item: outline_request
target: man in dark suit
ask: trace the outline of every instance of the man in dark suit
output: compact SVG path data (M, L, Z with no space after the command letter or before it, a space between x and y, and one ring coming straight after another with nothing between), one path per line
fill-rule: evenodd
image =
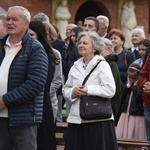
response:
M136 60L137 59L141 57L140 56L138 52L138 45L141 40L145 39L145 35L144 30L139 28L136 28L132 30L132 34L131 41L133 45L133 46L128 49L128 50L132 51L135 55Z
M107 17L103 15L100 15L96 17L99 22L99 29L98 33L101 37L108 38L108 33L107 33L109 25L109 21L108 17Z

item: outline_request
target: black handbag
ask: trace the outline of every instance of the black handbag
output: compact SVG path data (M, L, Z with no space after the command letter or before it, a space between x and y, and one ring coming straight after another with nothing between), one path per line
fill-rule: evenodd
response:
M112 108L110 99L106 98L104 98L97 96L89 96L85 95L81 97L80 104L80 117L83 119L88 120L103 119L107 119L111 117L112 115ZM90 72L85 78L82 84L82 85L86 85L85 84L87 80L90 75L101 61L101 59Z

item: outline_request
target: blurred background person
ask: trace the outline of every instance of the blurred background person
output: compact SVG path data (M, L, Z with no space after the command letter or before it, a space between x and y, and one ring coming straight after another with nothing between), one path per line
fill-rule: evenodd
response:
M50 88L50 93L52 105L54 116L54 120L56 121L61 120L62 122L62 112L61 114L62 108L62 101L61 103L59 96L58 98L59 94L57 97L57 92L62 85L63 84L63 80L62 67L61 55L59 51L53 48L53 50L59 61L59 63L55 66L55 70L54 75ZM47 36L47 38L49 42L50 43L56 40L57 38L57 32L56 34L55 29L50 23L44 22L43 23L46 28ZM58 114L59 112L59 116Z
M115 125L117 125L117 117L121 101L123 86L120 75L118 67L116 63L118 61L118 57L117 54L114 53L114 50L112 42L109 39L105 38L101 38L103 43L105 43L105 47L102 53L101 54L106 60L109 64L112 71L113 76L115 81L116 86L116 90L115 94L111 99L112 108L115 122Z
M76 27L72 28L72 29L70 33L70 42L67 48L66 53L66 61L68 65L68 61L72 52L73 50L74 52L74 47L75 49L76 45L78 34L79 33L83 31L84 31L83 27ZM67 76L70 68L67 68L66 74L66 78L67 80Z
M144 56L143 63L143 67L145 63L148 56L150 52L150 46L148 47L147 48Z
M61 91L62 87L64 84L63 72L62 67L62 62L60 62L60 64L56 67L55 68L55 73L51 86L50 90L54 95L55 91L57 95L57 109L55 109L56 103L55 103L56 101L54 101L54 105L56 121L61 122L63 121L62 114L62 104L63 96ZM49 24L45 22L44 21L45 28L46 26L47 36L50 43L55 42L53 41L58 40L58 44L59 44L59 40L57 38L57 33L55 31L55 27L54 29L53 25ZM60 60L61 60L61 56L59 51L55 49L54 50L53 48L54 52L59 53ZM54 99L56 98L56 97L51 98Z
M114 47L114 51L118 56L119 59L118 60L116 63L117 63L119 70L121 79L123 84L125 84L127 80L127 70L130 65L130 64L134 62L135 58L134 54L130 51L124 48L125 36L121 30L116 29L112 29L109 33L109 38L111 41Z
M51 43L52 47L59 51L61 55L62 65L62 75L63 73L62 79L62 83L61 87L57 90L58 106L58 108L56 120L60 122L61 120L62 122L62 107L63 103L62 105L63 100L62 87L64 84L65 80L66 64L66 51L67 47L64 41L60 39L57 37L56 39L51 41Z
M65 31L66 31L65 34L66 34L66 38L64 40L67 47L68 47L68 46L70 42L70 34L71 30L75 27L77 27L77 25L72 23L70 24L68 24Z
M140 56L138 52L138 46L140 41L144 39L145 39L145 34L143 30L143 29L136 28L132 30L131 34L131 38L132 46L127 50L129 50L134 53L135 57L135 59L141 58L140 57Z
M55 28L50 24L49 24L49 22L47 22L47 17L43 17L43 15L39 15L37 16L39 17L34 17L34 19L36 18L36 20L41 22L46 24L44 25L47 27L48 33L49 35L51 31L51 35L48 36L49 41L52 47L60 52L61 56L62 66L62 71L63 75L62 79L62 83L61 87L57 90L58 106L60 102L61 103L63 98L62 91L62 86L64 83L64 74L66 67L66 46L64 41L58 38L58 36L56 32L57 31L53 29ZM56 104L55 106L56 103L53 103L54 105L53 109L54 108L55 108ZM52 100L55 100L55 97L53 97ZM50 25L47 26L46 22L47 23ZM62 119L58 119L61 121L62 121ZM55 112L56 109L54 109ZM61 116L60 118L62 118Z
M84 31L93 31L98 32L99 28L99 22L95 17L91 16L87 17L84 19L84 22L83 27ZM68 60L67 69L68 67L69 71L75 61L79 59L81 56L78 52L77 47L75 44L73 48L75 49L71 52L69 59Z
M109 38L111 41L114 47L114 51L116 55L117 53L118 59L117 63L116 61L120 74L121 80L123 85L125 85L127 81L127 72L128 68L130 65L131 64L135 61L135 57L133 53L130 51L124 48L125 36L121 30L117 29L112 29L109 33ZM121 102L119 108L118 113L116 119L116 123L117 123L120 117L121 112L120 108L121 110Z
M108 17L107 17L103 15L100 15L96 17L99 22L99 29L98 33L101 37L108 38L108 32L107 34L109 25L109 21Z
M76 23L77 26L82 27L83 27L83 21L82 20L78 20Z
M50 96L50 89L51 83L53 79L55 70L55 66L57 65L57 58L54 53L52 48L47 38L47 36L46 29L43 23L39 21L31 21L29 25L29 31L31 36L39 41L43 46L48 56L48 70L47 81L45 87L44 93L43 108L43 119L41 124L40 124L38 128L37 139L37 150L47 150L51 149L52 150L56 150L56 146L55 131L55 127L53 113L51 101Z
M41 12L41 13L36 14L33 18L34 21L37 21L50 23L50 21L49 17L45 14Z
M52 24L52 25L55 29L57 34L57 38L61 40L63 40L63 39L60 34L60 32L58 28L55 24Z
M142 95L142 90L137 83L138 83L138 76L140 72L141 68L141 66L140 65L136 63L133 63L129 66L128 71L128 78L127 82L124 86L122 97L121 114L120 118L119 119L118 124L116 128L116 134L117 138L122 138L129 139L146 140L146 129L145 124L144 111Z
M57 115L56 115L58 110L58 106L62 98L62 94L61 90L63 82L63 76L61 76L62 72L64 72L66 64L66 47L64 41L62 40L61 39L60 35L57 35L59 34L59 31L57 27L53 25L53 26L50 24L48 16L42 13L38 13L38 14L34 16L33 20L39 21L43 23L44 23L45 26L47 31L47 37L49 41L49 42L54 49L53 50L56 56L61 60L60 64L56 66L55 74L53 79L51 89L50 88L51 94L51 99L52 105L54 116L54 121L56 116L57 119ZM55 91L56 90L57 90L57 94L56 96ZM61 84L60 88L59 86L60 84L58 83L62 83ZM57 96L58 98L60 100L57 100ZM60 55L61 53L61 57L60 59ZM59 87L59 88L58 89L56 88ZM57 37L59 36L60 38ZM56 27L56 31L55 29ZM58 32L58 34L56 33ZM53 98L52 96L53 94Z
M144 39L140 41L138 47L138 51L140 58L139 58L134 61L134 63L137 63L141 65L142 67L143 65L144 58L145 56L146 50L150 45L150 40L148 39Z
M148 52L146 53L145 62L143 65L143 66L139 74L138 79L138 84L142 89L142 94L144 109L144 113L146 124L146 129L147 139L149 146L149 150L150 148L150 100L149 102L150 94L150 56L149 51L150 53L150 47L148 47Z
M98 32L99 30L99 22L95 17L91 16L87 17L84 19L83 27L85 32L86 31L93 31Z
M1 39L7 34L6 29L6 14L0 14L0 39Z

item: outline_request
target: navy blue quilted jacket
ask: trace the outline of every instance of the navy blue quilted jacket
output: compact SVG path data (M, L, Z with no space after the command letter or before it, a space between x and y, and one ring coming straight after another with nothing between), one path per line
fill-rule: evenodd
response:
M12 125L24 125L37 124L41 123L42 119L43 105L43 98L45 85L47 77L48 64L48 60L47 55L44 49L40 43L36 40L35 40L30 36L28 31L22 40L22 47L15 57L12 62L9 70L8 81L8 87L7 92L6 94L2 96L4 102L8 108L9 118L9 124ZM7 37L7 35L5 38L0 41L0 65L1 65L5 52L4 47Z

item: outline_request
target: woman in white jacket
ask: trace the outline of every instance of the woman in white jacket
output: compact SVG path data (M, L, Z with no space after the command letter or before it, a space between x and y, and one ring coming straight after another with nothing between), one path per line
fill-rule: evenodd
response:
M98 56L104 48L104 43L101 39L96 32L80 32L78 39L78 50L79 54L83 56L75 62L70 71L66 83L63 88L63 92L64 98L72 104L71 107L70 113L67 119L68 125L65 136L65 150L118 150L113 118L113 114L111 118L104 120L83 120L80 118L79 105L81 97L86 94L90 96L98 96L106 98L110 98L114 96L116 88L113 76L109 65L102 56ZM105 60L100 62L100 63L92 73L86 82L85 86L81 86L83 81L86 76L96 64L100 59Z

